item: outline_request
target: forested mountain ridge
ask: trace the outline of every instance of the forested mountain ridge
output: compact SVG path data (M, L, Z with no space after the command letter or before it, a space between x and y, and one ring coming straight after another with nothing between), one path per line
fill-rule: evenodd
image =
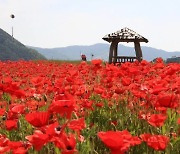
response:
M30 48L27 47L17 40L0 28L0 60L17 60L21 59L28 60L47 59L44 56L39 53L34 49Z
M109 51L110 44L102 43L96 43L98 44L90 45L77 45L64 47L54 48L46 48L30 47L36 50L43 55L48 59L63 60L80 60L81 58L81 53L86 55L87 59L87 60L91 60L92 58L99 58L108 61ZM143 58L144 59L148 61L151 61L158 57L162 57L165 61L168 58L175 57L173 56L180 57L180 52L178 51L174 52L170 52L163 50L150 47L142 46ZM135 56L135 54L134 47L130 47L123 45L120 43L119 42L118 51L118 55L121 56Z

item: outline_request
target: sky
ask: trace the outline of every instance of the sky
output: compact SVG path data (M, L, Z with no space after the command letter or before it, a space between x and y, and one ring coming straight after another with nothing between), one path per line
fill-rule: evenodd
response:
M149 40L148 44L142 43L143 46L147 46L165 50L168 51L180 51L180 0L0 0L0 27L11 35L11 28L13 25L14 33L14 37L25 45L47 48L64 47L72 45L91 45L97 43L108 43L101 39L105 35L119 30L125 27L127 27L135 31ZM124 43L122 45L133 46L131 43ZM16 15L14 19L9 16L12 14Z

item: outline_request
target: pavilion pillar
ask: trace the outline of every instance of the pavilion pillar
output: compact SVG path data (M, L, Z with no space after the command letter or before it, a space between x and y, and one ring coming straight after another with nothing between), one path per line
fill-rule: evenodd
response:
M116 63L117 62L118 48L118 42L115 42L114 45L113 59L113 63Z
M109 63L111 64L112 63L113 51L113 41L110 46L109 55Z
M113 62L114 50L115 46L115 42L113 41L111 44L109 52L109 63L111 64Z
M109 55L109 61L110 65L112 62L115 63L117 62L117 58L118 48L118 42L117 41L113 41L110 46Z
M136 55L137 60L140 61L143 59L142 55L142 51L140 46L140 42L139 41L135 41L134 43Z

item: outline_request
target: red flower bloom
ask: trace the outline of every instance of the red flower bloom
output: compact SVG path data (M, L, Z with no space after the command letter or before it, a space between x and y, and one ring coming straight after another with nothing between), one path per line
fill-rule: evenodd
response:
M10 151L10 149L8 145L9 141L9 139L5 137L5 136L0 134L0 153L4 154L5 153Z
M46 134L47 134L51 137L57 135L56 130L57 127L59 126L59 131L61 131L61 129L57 121L56 123L55 121L55 123L48 125L46 129Z
M155 127L159 127L163 126L165 121L167 117L166 115L160 114L152 114L148 120L148 123Z
M143 140L144 141L148 144L147 145L154 149L159 151L164 150L165 150L165 149L167 146L169 142L169 138L165 136L161 135L154 135L146 134L142 134L141 137Z
M5 123L6 129L8 130L17 129L17 120L6 120Z
M125 78L124 76L121 80L121 82L123 85L124 86L129 86L131 83L131 78L127 77Z
M14 90L13 95L14 95L19 98L25 97L26 95L25 91L24 91L20 89L15 91Z
M70 100L57 100L59 101L55 101L50 105L49 110L51 112L59 113L62 117L70 118L73 111L75 110L74 101Z
M149 138L149 137L152 135L147 133L145 134L141 134L140 137L144 142L147 142Z
M13 154L27 154L28 149L27 149L23 147L18 147L17 149L13 150Z
M133 146L141 144L141 142L140 138L136 136L132 136L130 140L131 147L132 146Z
M47 134L44 134L40 131L35 131L35 133L33 135L27 136L26 137L27 140L34 146L37 151L41 150L41 149L49 140L49 138Z
M100 59L95 59L91 61L91 63L97 66L99 66L102 62L102 60Z
M15 105L13 108L12 106L11 110L14 114L15 113L21 114L25 112L24 111L25 105L17 104L19 105Z
M88 100L84 99L83 101L82 99L82 106L85 108L93 110L92 103L93 105L93 101Z
M73 154L78 151L75 149L76 143L75 137L71 134L68 136L64 133L62 133L59 137L55 137L51 140L54 142L55 146L61 149L62 150L62 154Z
M125 90L121 85L121 87L117 86L115 88L114 86L115 93L119 94L123 94Z
M29 148L24 146L26 145L22 142L20 141L9 141L8 145L10 149L11 149L13 154L26 154Z
M124 154L124 152L128 150L130 146L132 146L136 145L141 144L141 142L139 138L137 137L132 137L132 136L129 132L125 130L126 131L119 131L113 132L115 131L100 132L99 131L98 136L103 142L107 147L111 149L111 153L114 154Z
M11 149L18 148L18 147L22 147L23 146L23 142L19 141L9 141L9 143L8 144Z
M79 131L85 128L86 127L85 120L84 118L79 118L81 119L73 120L68 124L68 127L73 130Z
M99 87L95 87L94 90L94 92L98 94L102 94L105 90L103 88Z
M26 120L32 125L36 127L41 127L47 125L49 120L49 116L50 116L48 112L35 112L31 113L28 113L25 117Z
M161 84L153 86L153 89L150 90L150 93L157 95L161 92L163 91L167 91L168 89L168 88Z
M160 94L158 97L158 98L157 102L159 106L164 107L170 108L174 108L178 106L177 97L177 96L173 94L169 94L163 93L164 94Z

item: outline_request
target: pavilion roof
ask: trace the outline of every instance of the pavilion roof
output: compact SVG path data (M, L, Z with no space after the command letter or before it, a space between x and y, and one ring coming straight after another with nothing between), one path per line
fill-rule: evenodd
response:
M134 41L142 42L146 42L147 44L148 40L147 39L137 33L130 29L126 27L116 32L109 34L105 35L102 39L109 42L115 41L122 42L136 42Z

